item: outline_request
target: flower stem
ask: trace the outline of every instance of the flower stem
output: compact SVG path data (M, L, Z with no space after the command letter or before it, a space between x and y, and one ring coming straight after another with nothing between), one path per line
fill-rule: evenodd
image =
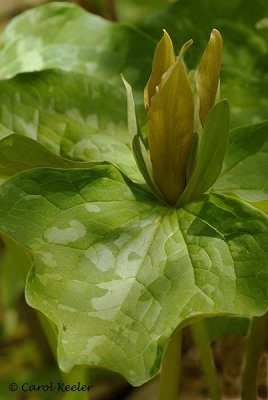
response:
M266 326L268 318L268 313L261 317L257 317L253 318L247 344L247 348L242 370L242 400L256 400L257 396L256 392L257 380L258 365L261 354L263 350L266 332Z
M86 367L78 366L80 367L75 367L68 373L67 374L63 373L62 374L65 385L77 385L79 381L80 383L81 388L83 385L88 385L87 378L87 369ZM68 391L67 393L66 391L63 399L66 400L90 400L90 391Z
M57 362L57 334L55 325L43 314L40 311L36 310L36 313L42 328L45 334L48 343L53 355L56 362Z
M192 330L195 342L198 348L200 357L200 361L207 381L208 389L211 400L220 400L221 396L220 387L218 378L214 363L213 357L210 345L210 342L206 326L204 321L197 321L192 326Z
M54 356L56 363L57 361L57 335L56 328L52 322L41 313L42 312L37 311L37 315L47 338L49 344ZM78 382L80 382L80 388L84 385L88 385L87 376L87 367L75 367L67 374L62 372L61 374L65 385L73 386L74 385L78 385ZM76 390L74 391L66 391L63 397L64 400L90 400L89 391L80 391Z
M160 383L159 400L178 400L179 388L180 367L181 353L181 345L182 333L180 329L172 337L169 342L165 353L162 361L162 365L160 379Z
M107 15L108 19L112 21L118 21L117 13L116 9L116 5L115 0L108 0L106 1Z

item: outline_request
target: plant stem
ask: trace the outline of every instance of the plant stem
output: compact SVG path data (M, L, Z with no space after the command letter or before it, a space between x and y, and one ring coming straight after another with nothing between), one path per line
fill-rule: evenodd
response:
M65 385L77 385L79 381L80 383L81 388L83 385L88 385L87 376L87 368L85 367L80 366L78 367L74 367L68 374L62 373ZM64 399L65 400L90 400L90 391L67 391L69 392L65 392Z
M112 21L118 21L117 13L116 8L115 0L107 0L106 2L107 14L107 18Z
M76 0L75 2L83 8L89 12L99 15L100 15L105 18L112 21L118 21L116 6L115 0L104 0L100 2L95 0L96 1L88 0Z
M207 330L207 328L204 321L197 321L192 326L192 330L195 342L199 350L200 360L207 382L209 393L211 400L221 400L221 394L219 382L214 362Z
M160 385L159 400L178 400L179 388L180 367L181 353L181 348L182 334L180 329L172 336L169 342L165 353L162 361L162 365L160 379Z
M40 311L36 310L36 313L41 325L46 337L48 343L53 355L56 362L57 362L57 335L56 328L50 320L43 314Z
M56 361L57 363L57 335L56 328L52 322L40 312L36 311L43 329L46 335L47 339ZM87 367L75 367L67 374L62 372L62 377L65 385L77 385L79 381L81 386L88 385L87 378ZM90 400L89 391L79 391L66 391L64 395L64 400Z
M85 0L87 1L83 0L76 0L76 3L87 11L90 12L91 12L90 3L90 1L88 0L89 1Z
M257 317L253 318L247 344L247 348L244 360L242 371L242 400L257 400L257 395L256 393L258 365L261 354L263 350L266 332L266 325L268 317L268 313L261 317Z

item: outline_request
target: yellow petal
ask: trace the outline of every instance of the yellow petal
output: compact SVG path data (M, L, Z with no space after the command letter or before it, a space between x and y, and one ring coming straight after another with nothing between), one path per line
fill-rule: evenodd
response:
M148 126L147 124L150 152L154 178L161 192L169 204L174 205L177 201L185 186L186 174L186 165L190 150L192 141L194 121L194 102L191 88L183 62L180 56L176 62L166 73L162 79L156 94L151 100L151 104L148 114Z
M213 29L211 33L209 41L205 50L203 54L198 68L197 75L196 84L199 97L200 106L199 113L200 120L203 127L204 127L207 116L209 112L212 108L215 102L219 81L221 62L222 50L223 44L222 37L219 31Z
M148 109L150 105L151 99L156 93L156 88L159 84L161 80L162 75L169 69L171 65L175 63L175 59L172 41L171 40L167 32L164 29L164 33L162 38L159 42L157 46L155 51L154 56L152 67L152 72L150 77L145 87L144 92L144 100L145 108Z
M185 43L183 45L180 51L180 56L183 56L184 54L193 43L193 40L191 39L189 40Z

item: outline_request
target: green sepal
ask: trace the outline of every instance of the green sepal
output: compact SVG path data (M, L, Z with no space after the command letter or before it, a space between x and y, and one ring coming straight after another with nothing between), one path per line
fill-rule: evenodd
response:
M153 194L161 201L166 204L166 203L161 193L154 182L152 174L152 168L151 161L149 157L148 151L145 147L139 135L136 135L133 139L132 146L136 162L139 169L148 187Z
M138 133L138 129L136 115L134 98L133 97L132 88L128 82L124 79L123 75L121 75L122 80L124 84L126 90L127 100L127 111L128 131L129 132L132 142L137 133Z
M143 141L143 136L137 122L135 104L133 96L132 89L129 83L121 76L126 89L127 101L128 130L131 137L132 143L132 148L137 165L143 177L151 192L159 199L163 202L165 202L161 193L154 182L152 174L152 167L150 158L147 150Z
M215 182L221 171L224 158L228 142L230 121L229 104L227 100L223 100L215 105L209 114L202 134L197 152L197 159L188 183L182 195L178 201L177 206L181 206L188 203L197 198L207 191Z
M186 170L186 182L188 182L192 174L194 166L195 166L197 153L198 147L198 141L199 137L197 133L195 132L194 131L193 136L191 150L187 161Z

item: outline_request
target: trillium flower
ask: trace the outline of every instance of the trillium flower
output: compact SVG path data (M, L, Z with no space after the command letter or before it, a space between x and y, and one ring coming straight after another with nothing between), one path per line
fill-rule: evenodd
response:
M149 146L148 150L144 149L142 135L138 133L140 140L139 146L135 140L133 148L138 164L143 164L141 169L148 184L163 201L172 206L176 205L181 198L188 201L196 195L196 190L193 183L187 188L195 169L199 168L198 181L205 179L200 177L204 162L204 152L200 153L205 138L207 146L208 138L212 134L205 133L209 115L213 109L218 92L222 50L222 38L219 31L213 29L197 70L195 88L192 87L183 59L184 54L194 41L190 40L183 45L178 56L175 57L173 45L168 33L164 30L163 36L156 48L152 65L152 72L144 91L144 102L147 113L147 123L146 127ZM228 127L229 123L228 104L224 101L214 117L212 127L215 136L219 134L218 129L221 118L227 121L224 137L228 136ZM134 104L129 85L125 82L128 94L129 116L129 126L134 138L138 131L133 110ZM213 176L213 179L208 179L209 183L202 184L198 194L208 189L215 180ZM221 165L217 169L217 177L220 170L224 153L219 157ZM201 159L202 168L197 166ZM220 119L218 113L224 114Z
M153 176L156 183L161 192L169 204L175 204L185 186L186 166L188 155L191 148L194 125L194 102L190 84L182 58L183 50L175 61L172 42L167 33L164 31L164 35L156 49L151 76L145 88L145 106L148 111L148 121L147 125L150 153L153 171Z

